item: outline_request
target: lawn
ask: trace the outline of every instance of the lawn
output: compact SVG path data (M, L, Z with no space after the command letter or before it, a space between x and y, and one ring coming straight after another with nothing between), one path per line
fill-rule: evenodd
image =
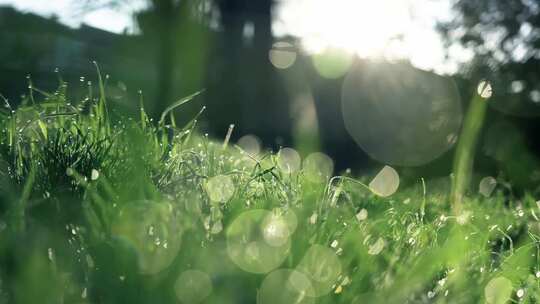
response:
M357 177L346 171L332 177L332 162L322 153L300 156L291 148L253 154L226 139L211 139L198 131L196 117L184 126L175 125L173 115L198 94L182 99L165 111L159 121L150 120L142 105L136 115L118 114L106 99L106 86L101 79L82 99L70 95L63 81L55 93L43 92L31 85L22 105L13 110L7 100L0 116L0 303L303 303L540 303L540 203L531 194L515 195L509 180L472 178L473 185L456 210L451 205L451 177L403 182L398 186L399 176L393 168L381 166L379 174Z

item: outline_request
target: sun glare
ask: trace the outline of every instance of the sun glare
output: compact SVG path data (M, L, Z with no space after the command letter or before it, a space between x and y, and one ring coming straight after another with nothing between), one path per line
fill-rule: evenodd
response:
M449 4L444 1L420 0L379 0L375 1L361 0L294 0L288 1L282 0L278 9L274 30L276 35L291 35L299 37L303 48L310 54L319 54L328 49L340 49L363 58L383 58L391 60L402 59L409 59L417 67L427 69L437 69L443 71L451 71L452 67L443 66L444 62L444 50L435 28L437 21L443 21L449 18Z
M407 1L399 0L382 0L376 1L354 0L337 0L333 1L317 0L302 0L296 1L284 2L288 9L283 11L284 18L288 18L287 14L298 14L297 18L291 18L291 26L303 40L304 47L310 52L317 53L328 47L336 47L351 50L363 57L370 57L382 55L390 42L404 33L410 25Z

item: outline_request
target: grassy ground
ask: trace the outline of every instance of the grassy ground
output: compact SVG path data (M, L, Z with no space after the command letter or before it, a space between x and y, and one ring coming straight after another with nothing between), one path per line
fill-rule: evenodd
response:
M168 110L159 122L152 122L141 108L137 119L114 114L105 97L101 80L94 94L77 101L67 97L64 83L56 93L48 94L31 87L23 105L13 111L7 102L1 115L0 206L0 303L366 303L473 303L540 302L540 244L539 205L529 194L519 198L512 196L508 185L500 181L489 198L475 194L464 198L461 216L453 216L449 202L450 179L413 181L388 197L376 196L366 184L372 177L356 179L346 175L329 178L323 170L325 163L304 164L304 170L295 170L295 163L280 152L253 156L228 141L213 141L196 133L196 118L185 126L167 125L174 108Z

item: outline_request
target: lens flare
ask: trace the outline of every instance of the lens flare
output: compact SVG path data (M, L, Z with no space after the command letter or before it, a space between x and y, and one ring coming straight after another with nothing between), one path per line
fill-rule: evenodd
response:
M293 231L282 217L274 215L272 212L265 210L252 210L243 213L235 219L228 229L226 234L227 240L227 250L230 258L238 267L245 271L253 273L266 273L280 266L288 255L290 247L290 235Z
M261 226L263 233L264 240L271 246L275 247L279 247L284 246L288 242L290 237L296 228L297 220L295 215L291 210L284 215L280 214L280 210L275 212L273 212L265 218Z
M310 304L315 303L315 299L311 296L314 292L313 287L308 277L304 274L298 271L289 269L280 269L271 273L265 278L260 287L257 299L257 304L293 303L298 304Z
M336 79L344 76L352 64L353 58L351 54L344 51L340 49L330 48L321 53L314 54L312 58L313 64L319 75L324 78L331 79Z
M316 182L324 182L332 176L334 167L333 161L330 157L323 153L316 152L307 156L303 163L303 171L309 181Z
M186 270L180 274L174 285L174 290L177 297L182 303L187 304L196 304L201 302L211 294L212 290L212 283L210 277L205 273L201 271L197 270Z
M364 61L353 66L345 79L342 90L342 111L346 129L360 147L372 158L388 164L407 166L416 166L428 163L447 151L456 141L462 118L462 112L459 95L456 87L451 79L428 72L416 69L406 64L373 63Z
M379 196L386 197L391 195L396 192L399 186L399 176L395 169L389 166L385 166L375 177L370 183L369 187L372 192Z
M273 66L279 69L286 69L292 66L296 60L297 55L293 45L290 43L282 41L274 43L272 48L269 52L269 59Z
M479 193L485 197L490 197L495 188L497 184L497 183L496 179L490 176L486 177L485 177L480 181L479 186Z
M127 241L137 252L139 271L144 274L155 274L163 270L169 266L177 255L180 248L182 231L177 217L171 204L149 201L138 201L128 204L121 209L111 228L113 236L118 239Z
M328 294L332 289L338 278L341 273L341 264L335 252L331 250L331 249L321 245L313 245L306 253L296 269L305 274L311 281L313 285L313 293L308 294L313 297L319 297Z
M257 156L261 151L261 142L259 138L253 135L245 135L239 139L237 144L241 147L244 151L253 156Z
M231 198L235 191L235 187L232 180L229 176L223 175L218 175L211 178L207 181L205 185L205 189L211 201L215 203L222 203L227 201Z
M493 279L489 281L484 290L484 295L487 303L492 304L502 304L507 303L510 299L513 291L512 282L508 279L504 277L500 276Z
M301 165L301 158L297 151L291 148L286 147L280 150L278 154L278 167L284 172L289 174L295 172L299 170Z

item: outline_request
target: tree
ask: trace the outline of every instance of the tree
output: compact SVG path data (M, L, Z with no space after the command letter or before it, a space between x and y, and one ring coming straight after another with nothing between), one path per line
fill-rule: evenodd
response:
M496 161L498 167L512 182L513 186L520 188L534 188L540 179L536 173L540 165L538 154L540 143L537 135L540 115L540 0L455 0L453 4L453 20L439 25L439 30L442 34L447 46L458 44L473 52L473 59L462 66L458 74L468 80L469 86L467 94L473 91L481 80L489 80L494 93L487 102L494 111L488 112L482 151L484 155Z
M156 95L153 107L154 116L158 116L163 109L176 98L192 93L205 87L204 101L208 105L206 116L210 122L211 132L221 137L231 123L237 124L235 134L254 133L268 141L284 136L286 142L290 132L289 107L283 86L280 82L279 76L269 63L268 54L272 46L273 38L271 29L273 0L143 0L148 5L142 10L134 14L147 45L154 46L153 60L156 67L157 81ZM86 0L85 10L94 9L104 6L118 7L131 5L129 0Z
M485 78L491 81L494 91L492 104L497 109L508 114L523 116L535 116L540 114L540 1L536 0L456 0L453 5L454 20L440 24L439 29L445 40L447 46L457 43L474 52L474 59L459 71L468 78L473 79Z

